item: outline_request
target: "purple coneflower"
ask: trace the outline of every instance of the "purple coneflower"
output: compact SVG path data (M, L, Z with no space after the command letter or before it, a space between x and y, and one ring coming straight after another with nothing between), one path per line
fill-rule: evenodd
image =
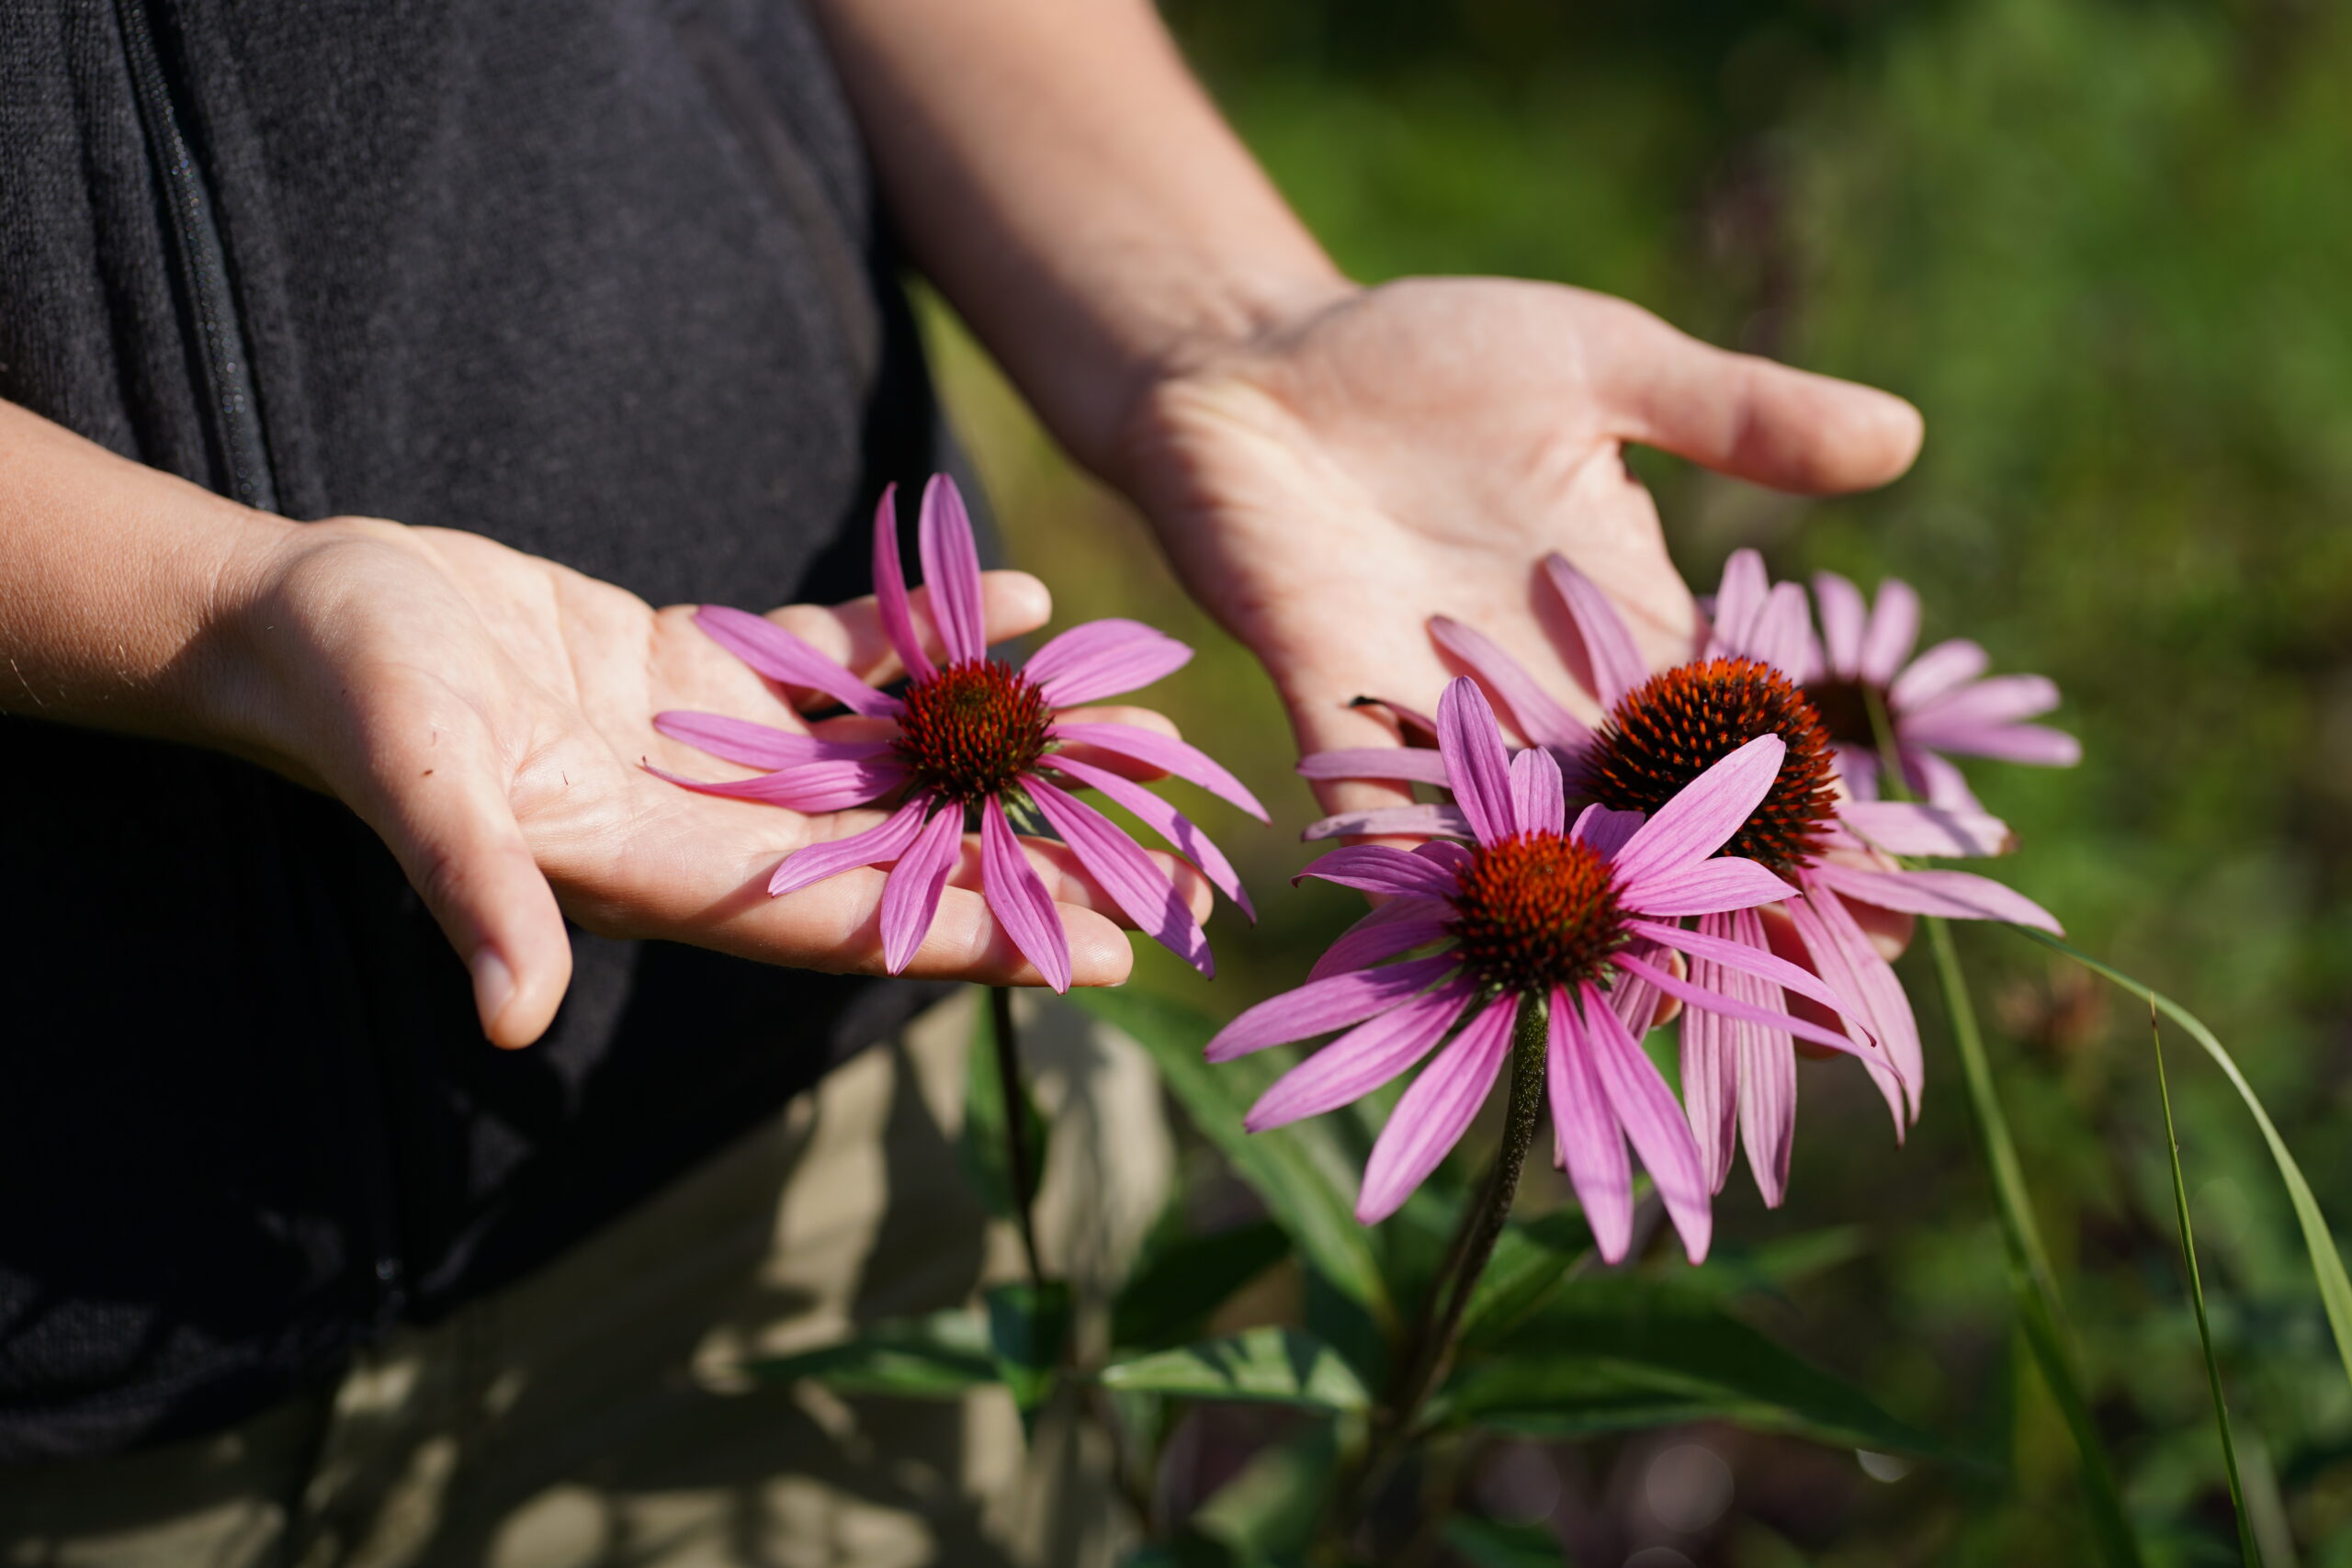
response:
M808 643L762 616L722 606L703 606L695 619L708 635L768 680L823 693L854 713L888 723L886 733L854 740L824 739L718 715L673 711L655 716L656 729L714 755L768 772L736 782L673 781L704 793L763 801L809 813L834 812L904 795L883 822L865 832L794 851L775 871L768 892L780 897L851 869L892 863L878 912L887 968L904 970L929 931L968 823L980 833L983 896L1013 941L1057 992L1071 983L1068 942L1050 894L1022 850L1005 803L1036 812L1136 926L1208 975L1214 968L1204 934L1179 892L1124 829L1070 792L1090 786L1135 814L1193 861L1209 880L1249 912L1247 897L1229 862L1196 826L1158 795L1109 769L1067 755L1068 744L1167 771L1265 818L1264 808L1231 773L1191 745L1132 725L1063 720L1060 710L1126 693L1172 673L1193 657L1189 647L1133 620L1083 623L1051 638L1019 670L988 657L978 555L968 515L951 479L931 479L922 498L918 545L944 662L933 663L919 638L899 561L893 492L886 491L874 525L874 575L881 622L908 674L901 696L875 688Z
M1787 745L1766 733L1726 753L1648 815L1589 805L1569 828L1560 766L1540 747L1508 757L1492 707L1468 678L1450 683L1438 708L1438 753L1472 845L1430 842L1411 852L1372 844L1335 850L1302 874L1390 898L1334 943L1303 987L1246 1010L1207 1045L1212 1062L1343 1028L1349 1031L1273 1084L1246 1117L1257 1132L1342 1106L1391 1081L1458 1032L1398 1100L1368 1160L1355 1213L1366 1224L1391 1215L1457 1142L1509 1057L1522 1008L1547 1008L1546 1075L1559 1154L1605 1258L1623 1258L1632 1230L1628 1139L1652 1177L1694 1263L1705 1256L1711 1231L1709 1177L1690 1125L1626 1020L1647 1019L1662 991L1701 1012L1868 1055L1870 1046L1750 1000L1730 987L1679 978L1665 955L1672 948L1765 990L1781 987L1837 1010L1840 999L1815 976L1762 950L1682 929L1678 921L1789 899L1796 891L1759 863L1722 851L1773 790ZM1382 963L1442 942L1434 955Z
M1975 807L1858 799L1838 790L1834 739L1796 674L1806 667L1812 634L1804 591L1795 584L1769 585L1754 551L1735 555L1716 601L1717 625L1701 658L1653 675L1644 666L1630 630L1600 591L1555 554L1544 566L1577 628L1606 717L1598 730L1586 726L1488 637L1444 616L1431 620L1433 637L1502 701L1530 745L1554 755L1577 795L1615 809L1655 812L1711 766L1762 735L1778 735L1788 748L1778 775L1724 847L1795 883L1771 910L1787 919L1807 959L1838 997L1851 1031L1885 1047L1861 1056L1894 1115L1898 1138L1918 1113L1923 1061L1917 1024L1900 982L1848 904L1907 913L2011 921L2057 931L2056 919L2023 896L1992 880L1947 870L1894 870L1887 855L1982 855L2004 852L2012 840L2006 826ZM1721 1190L1740 1144L1768 1205L1784 1198L1792 1142L1797 1083L1792 1032L1720 1012L1688 1016L1680 1032L1682 1089L1712 1190ZM1444 772L1427 750L1365 749L1310 755L1299 770L1310 778L1363 777L1444 784ZM1347 814L1317 823L1307 834L1467 834L1458 802ZM1696 929L1712 941L1759 953L1771 950L1763 910L1703 913ZM1690 956L1693 983L1758 1003L1773 1000L1772 987L1722 963L1721 951ZM1399 709L1408 726L1427 723Z

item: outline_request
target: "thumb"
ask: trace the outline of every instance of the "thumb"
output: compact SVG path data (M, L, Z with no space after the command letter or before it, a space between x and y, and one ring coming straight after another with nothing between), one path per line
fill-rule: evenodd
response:
M1909 468L1922 445L1923 421L1917 408L1898 396L1858 384L1792 368L1754 355L1727 352L1695 340L1645 311L1633 310L1602 344L1605 360L1596 367L1597 387L1618 437L1658 447L1720 472L1787 491L1825 495L1889 483Z
M515 1048L535 1043L549 1025L571 979L571 948L555 897L525 839L497 773L487 761L453 757L446 746L380 771L372 798L357 807L386 842L469 971L484 1036L500 1047Z

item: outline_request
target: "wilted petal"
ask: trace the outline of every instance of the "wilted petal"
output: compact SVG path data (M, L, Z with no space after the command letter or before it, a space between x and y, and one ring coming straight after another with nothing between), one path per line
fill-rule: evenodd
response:
M1185 901L1144 850L1106 817L1034 774L1023 781L1028 793L1079 860L1137 928L1207 976L1214 976L1214 964L1205 935Z
M1204 1048L1204 1058L1213 1063L1226 1061L1276 1044L1297 1041L1357 1023L1395 1006L1459 969L1459 958L1452 953L1320 979L1254 1005L1227 1024Z
M1135 726L1107 722L1083 723L1057 721L1049 729L1049 737L1070 744L1080 744L1158 768L1204 788L1264 821L1271 818L1252 793L1222 766L1188 743Z
M707 635L760 674L786 685L820 691L855 712L876 716L894 716L902 710L899 700L866 684L847 669L793 633L759 615L728 606L705 604L695 611L694 621Z
M1516 995L1504 995L1483 1010L1417 1078L1397 1103L1368 1158L1355 1213L1361 1223L1374 1224L1394 1213L1454 1145L1485 1100L1511 1049L1513 1021L1520 1002Z
M952 478L943 473L934 475L924 488L917 540L932 611L949 664L985 659L987 645L980 571L973 531L966 506Z
M1024 666L1024 674L1041 687L1046 702L1057 709L1098 701L1147 686L1183 667L1194 656L1192 648L1138 621L1114 618L1081 624L1052 637Z
M1435 616L1429 623L1430 633L1442 648L1475 672L1476 676L1510 711L1521 733L1534 744L1565 749L1578 755L1589 743L1590 730L1546 691L1510 655L1478 630L1445 616Z
M1245 1130L1259 1133L1351 1103L1390 1081L1424 1056L1442 1041L1477 990L1466 976L1416 998L1339 1037L1272 1084L1244 1117Z
M982 868L985 899L1015 944L1057 993L1067 992L1071 982L1071 966L1066 934L1053 898L1023 852L999 800L992 795L982 802Z
M1544 570L1577 627L1590 665L1601 707L1611 708L1628 692L1644 682L1648 671L1628 626L1603 592L1561 556L1555 552L1544 558Z
M962 833L962 810L946 804L923 826L888 875L879 907L879 924L884 943L885 966L891 975L901 974L917 952L934 918L949 874L957 859Z

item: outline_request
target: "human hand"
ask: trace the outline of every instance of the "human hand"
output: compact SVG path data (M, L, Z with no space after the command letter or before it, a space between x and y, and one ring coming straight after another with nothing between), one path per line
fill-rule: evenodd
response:
M571 973L564 915L602 934L688 942L763 961L830 971L882 973L877 918L884 872L854 871L775 900L764 891L770 873L789 851L870 828L883 814L868 810L814 815L690 792L650 774L644 764L707 775L713 759L654 732L651 716L665 708L726 713L791 729L808 728L784 695L693 625L691 605L657 610L626 591L468 533L339 518L287 530L237 574L208 709L216 716L208 738L341 797L385 839L470 969L485 1032L500 1045L528 1044L549 1022ZM978 896L979 849L973 836L908 975L1015 985L1040 981ZM1059 907L1077 985L1116 984L1132 962L1115 904L1058 845L1023 840ZM867 678L888 679L898 671L873 600L831 608L787 606L772 618ZM988 636L994 640L1035 629L1050 613L1046 589L1025 574L996 571L984 579ZM1201 916L1209 889L1187 864L1159 857ZM1102 707L1080 716L1173 730L1156 714ZM817 734L846 733L864 720L819 721ZM933 637L920 592L917 621Z

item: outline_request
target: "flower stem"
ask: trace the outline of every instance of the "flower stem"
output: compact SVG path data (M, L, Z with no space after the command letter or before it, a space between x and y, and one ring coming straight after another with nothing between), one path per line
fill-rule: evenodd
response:
M991 1032L1004 1111L1003 1121L1013 1210L1031 1283L1043 1284L1045 1278L1036 1240L1034 1221L1035 1178L1031 1163L1025 1095L1022 1086L1011 989L1002 986L989 987L992 1026Z

